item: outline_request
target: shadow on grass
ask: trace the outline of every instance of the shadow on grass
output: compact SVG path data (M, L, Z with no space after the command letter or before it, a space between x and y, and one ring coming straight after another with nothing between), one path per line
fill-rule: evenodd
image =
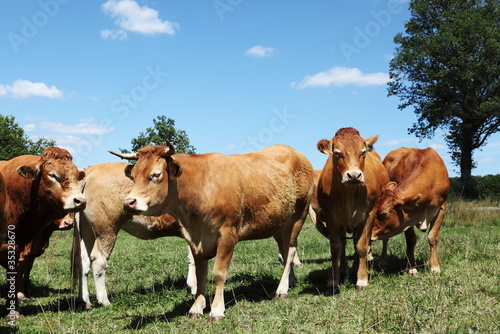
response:
M307 294L329 296L334 295L333 288L327 287L329 272L331 270L331 266L326 267L328 268L310 271L305 279L307 286L300 291L300 294ZM381 266L379 258L375 258L374 261L368 263L369 270L376 274L387 276L403 275L407 273L408 260L404 257L399 257L392 255L388 255L386 264ZM342 286L350 288L355 286L357 277L357 264L353 263L354 256L348 257L347 258L349 264L348 273L341 273L340 282L341 286L340 287L342 290ZM425 267L424 261L420 259L416 259L418 271L422 271ZM311 263L331 262L329 258L325 261L319 260L312 260ZM307 263L305 260L303 263Z
M227 280L225 286L224 297L226 308L233 307L237 302L242 301L258 302L273 299L279 280L270 275L264 275L236 274ZM160 315L141 315L133 316L129 324L125 329L130 330L136 330L143 329L149 324L161 321L168 321L174 318L181 317L187 317L192 304L194 301L194 297L188 297L183 301L177 303L170 311ZM173 286L177 288L181 288L185 287L185 281L179 280L174 282L166 281L162 284L158 285L160 289L166 286ZM210 304L213 298L213 291L208 293L207 298L207 306L205 310L205 314L210 313ZM139 293L150 293L150 288L146 289L140 289L136 291ZM208 283L210 289L214 288L210 283Z

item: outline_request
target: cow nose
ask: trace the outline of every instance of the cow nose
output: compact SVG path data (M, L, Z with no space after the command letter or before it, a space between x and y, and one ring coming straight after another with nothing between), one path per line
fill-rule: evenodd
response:
M73 220L71 220L65 219L63 222L64 227L69 228L73 226Z
M74 197L73 202L76 209L82 210L86 208L86 198L82 196L76 196L78 197Z
M137 205L137 199L133 197L129 197L125 199L124 202L125 207L132 209L135 209Z
M352 171L347 171L345 175L346 177L346 181L349 182L356 182L356 183L360 182L364 182L364 176L362 172L358 170L350 170Z

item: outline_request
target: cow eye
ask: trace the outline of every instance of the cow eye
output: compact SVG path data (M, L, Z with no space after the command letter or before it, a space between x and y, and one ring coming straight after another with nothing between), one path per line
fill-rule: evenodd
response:
M152 173L150 176L150 180L154 180L159 178L161 175L161 173L159 172L154 172L156 173Z
M366 155L367 151L365 148L363 151L362 149L360 156L363 157Z
M48 176L58 182L61 182L61 180L59 176L53 172L49 172L51 173L48 173Z
M342 157L342 153L338 150L334 150L334 154L337 159L343 158Z

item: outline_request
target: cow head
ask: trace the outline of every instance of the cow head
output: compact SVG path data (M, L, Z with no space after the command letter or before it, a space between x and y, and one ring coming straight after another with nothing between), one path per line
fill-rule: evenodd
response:
M377 204L377 219L375 219L372 232L372 239L384 236L391 236L400 232L402 232L398 230L402 224L400 223L405 221L405 209L411 209L417 207L417 202L421 197L420 193L407 198L400 198L395 191L398 183L390 181L383 189Z
M364 182L364 169L366 156L367 152L373 149L373 144L378 140L378 135L364 140L360 135L358 131L352 128L343 128L338 130L334 137L329 141L325 139L320 140L317 145L318 150L323 153L332 156L332 160L334 167L341 177L342 183L346 185L357 185Z
M31 179L38 184L38 192L40 200L47 204L53 209L68 212L75 212L85 209L86 205L86 199L81 190L81 185L82 181L85 176L85 172L79 171L72 161L72 157L68 151L64 149L55 147L48 147L40 157L31 164L19 166L16 171L21 176L27 179Z
M130 193L124 200L124 209L129 212L135 214L142 214L158 216L163 213L166 203L166 199L169 192L169 181L180 176L182 172L182 168L175 160L172 156L175 152L173 145L167 141L167 146L147 146L142 148L135 153L129 154L123 154L110 151L109 152L122 158L130 160L137 160L136 165L128 165L125 170L125 174L134 181L134 185Z
M66 216L60 219L56 220L53 221L54 226L53 226L55 230L70 230L74 225L74 220L69 213Z

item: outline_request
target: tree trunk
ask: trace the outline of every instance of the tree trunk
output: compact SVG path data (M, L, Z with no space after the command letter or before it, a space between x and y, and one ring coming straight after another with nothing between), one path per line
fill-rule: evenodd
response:
M461 194L464 199L474 199L478 196L476 187L472 177L473 160L472 159L472 144L469 139L462 140L460 159L460 169L461 177L460 175L461 190Z

